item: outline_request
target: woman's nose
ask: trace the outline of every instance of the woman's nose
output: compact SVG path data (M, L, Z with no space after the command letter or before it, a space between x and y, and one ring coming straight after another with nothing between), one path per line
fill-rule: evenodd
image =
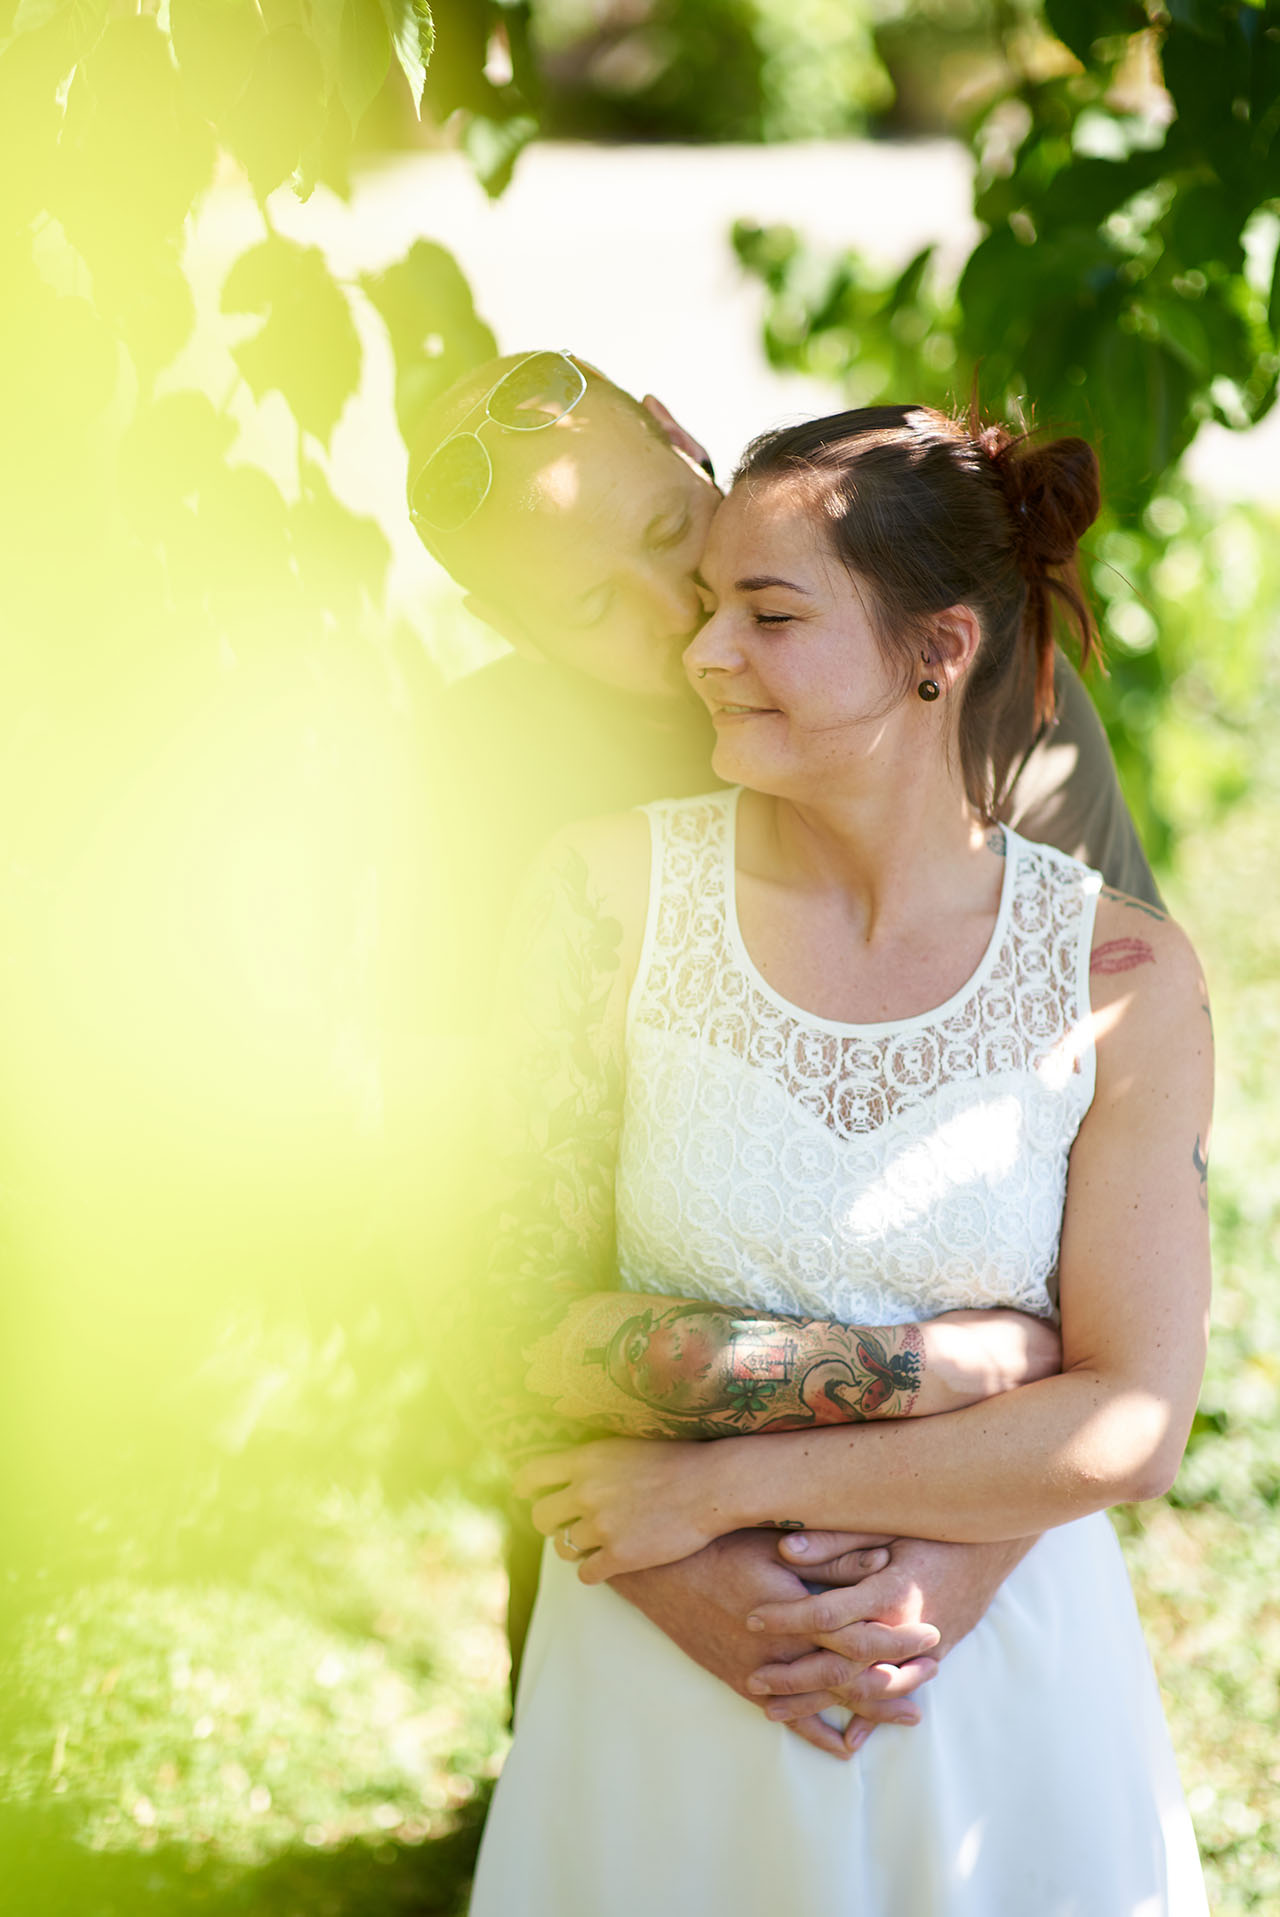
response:
M694 635L683 655L685 670L691 676L705 675L712 671L733 672L739 663L730 636L728 624L719 611L712 611Z

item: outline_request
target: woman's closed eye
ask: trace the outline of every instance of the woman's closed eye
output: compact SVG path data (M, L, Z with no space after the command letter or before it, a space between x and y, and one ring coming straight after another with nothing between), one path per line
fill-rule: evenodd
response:
M754 612L752 616L755 624L763 628L776 628L792 622L795 616L788 613L776 613Z

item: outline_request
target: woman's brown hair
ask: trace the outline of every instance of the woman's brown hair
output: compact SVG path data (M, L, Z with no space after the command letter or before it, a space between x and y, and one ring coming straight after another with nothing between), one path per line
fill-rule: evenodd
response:
M998 751L1003 714L1019 699L1029 708L1027 734L1053 716L1055 601L1079 632L1082 667L1100 650L1079 576L1077 542L1098 513L1100 500L1097 458L1085 441L1068 437L1044 444L971 416L964 423L925 406L863 408L763 434L747 448L734 483L792 479L813 487L833 548L850 572L870 587L881 645L902 665L904 692L919 677L920 649L928 646L934 616L955 605L971 607L984 635L963 687L959 729L962 771L970 800L990 820L1002 795L1012 764Z

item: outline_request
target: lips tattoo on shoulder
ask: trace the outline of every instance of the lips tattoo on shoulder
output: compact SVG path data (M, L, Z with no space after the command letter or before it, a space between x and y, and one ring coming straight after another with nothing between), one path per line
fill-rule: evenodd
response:
M1111 940L1097 947L1091 955L1090 974L1112 975L1124 972L1145 964L1155 964L1155 956L1150 944L1143 939L1130 937Z

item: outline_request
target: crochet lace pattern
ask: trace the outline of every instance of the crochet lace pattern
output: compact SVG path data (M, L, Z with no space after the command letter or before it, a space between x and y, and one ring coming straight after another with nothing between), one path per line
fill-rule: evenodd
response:
M625 1108L617 1180L618 1269L628 1287L847 1323L901 1324L953 1309L1004 1306L1052 1317L1068 1154L1094 1091L1094 1052L1088 1028L1088 964L1099 875L1055 850L1005 830L1006 868L996 926L977 971L942 1007L891 1023L860 1026L824 1019L786 1003L757 972L741 940L733 884L737 791L648 806L654 864L644 948L629 1006Z

